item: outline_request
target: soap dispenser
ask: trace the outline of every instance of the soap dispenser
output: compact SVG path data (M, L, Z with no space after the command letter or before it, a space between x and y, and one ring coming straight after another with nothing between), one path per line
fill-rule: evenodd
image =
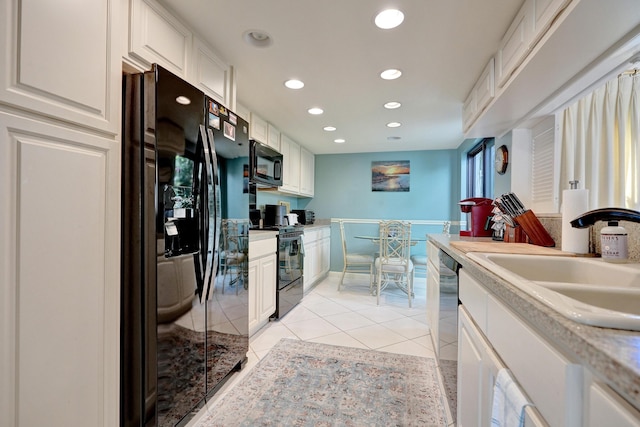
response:
M625 228L619 225L618 221L608 221L608 225L601 230L601 247L602 259L607 262L622 263L627 262L628 256L628 251L627 232Z

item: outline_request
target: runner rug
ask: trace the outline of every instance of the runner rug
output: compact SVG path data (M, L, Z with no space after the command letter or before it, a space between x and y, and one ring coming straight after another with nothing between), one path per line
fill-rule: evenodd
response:
M435 359L286 339L282 339L252 370L219 401L208 412L197 424L198 427L231 426L442 426L447 426L443 398L438 381Z

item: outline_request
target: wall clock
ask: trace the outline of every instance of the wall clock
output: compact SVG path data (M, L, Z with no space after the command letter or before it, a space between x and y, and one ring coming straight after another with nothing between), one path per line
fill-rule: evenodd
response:
M505 173L508 165L508 151L507 146L503 145L496 149L495 160L495 168L497 173L501 175Z

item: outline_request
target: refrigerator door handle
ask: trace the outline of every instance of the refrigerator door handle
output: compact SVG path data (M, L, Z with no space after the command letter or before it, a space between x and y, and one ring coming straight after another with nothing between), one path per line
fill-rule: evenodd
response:
M205 188L203 192L203 198L201 206L201 210L203 229L201 229L203 246L201 249L204 267L202 274L202 290L199 295L201 302L205 301L209 293L209 289L213 280L212 275L214 266L213 259L213 252L215 252L214 241L215 224L211 220L211 208L215 209L215 196L212 190L213 180L214 178L210 153L210 148L205 128L203 125L199 125L199 131L203 149L203 157L204 173L202 174L203 184Z
M219 248L221 227L220 196L219 177L213 132L201 125L200 129L203 134L204 151L206 170L207 200L205 201L208 226L207 229L207 240L208 244L207 257L207 270L205 284L207 288L204 294L204 301L208 300L213 294L212 288L212 284L215 285L215 278L219 255Z

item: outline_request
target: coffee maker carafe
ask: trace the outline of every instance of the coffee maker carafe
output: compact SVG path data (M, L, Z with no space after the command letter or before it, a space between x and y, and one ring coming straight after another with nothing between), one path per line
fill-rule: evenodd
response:
M492 211L493 207L492 203L492 199L486 198L469 198L460 201L459 204L462 212L467 214L467 230L460 230L460 236L483 237L490 237L494 234L489 223L492 216Z

